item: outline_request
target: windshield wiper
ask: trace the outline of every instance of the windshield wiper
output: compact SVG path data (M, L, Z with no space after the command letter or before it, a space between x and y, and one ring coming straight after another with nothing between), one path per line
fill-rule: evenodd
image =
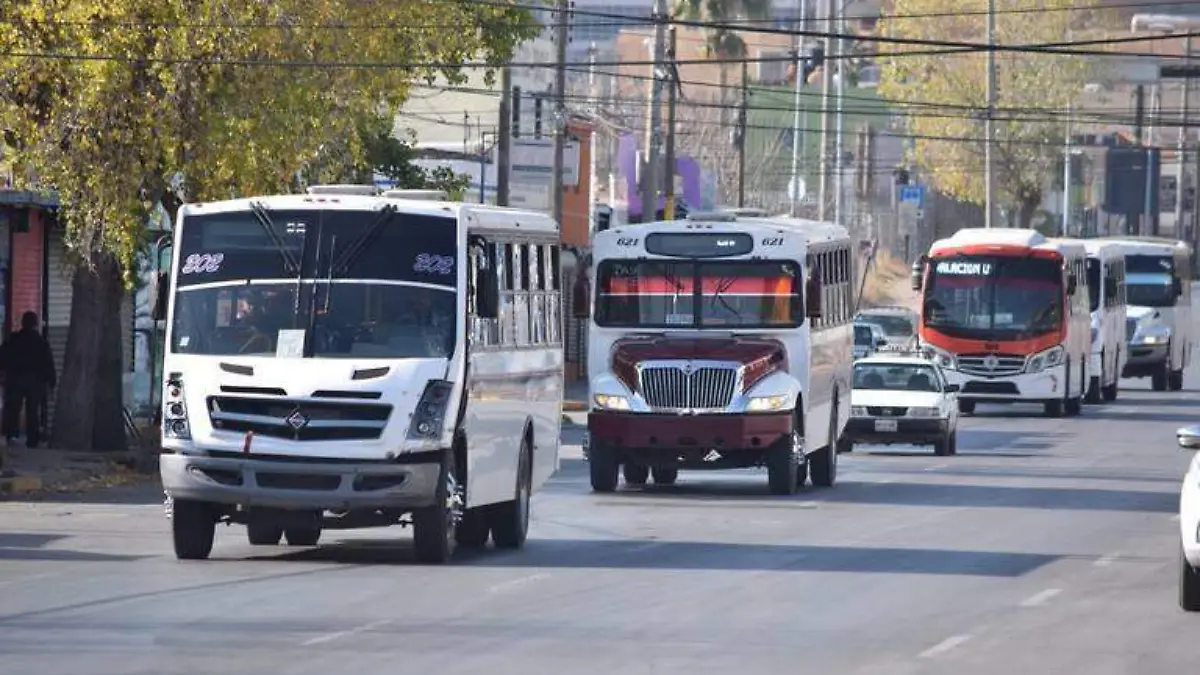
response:
M391 203L383 207L374 221L370 224L362 235L352 242L338 259L332 263L330 277L340 276L346 272L351 264L370 240L374 238L392 218L398 212L398 208Z
M260 202L252 202L249 206L252 213L264 232L283 260L286 273L300 275L300 261L296 260L279 234L269 216L267 209Z

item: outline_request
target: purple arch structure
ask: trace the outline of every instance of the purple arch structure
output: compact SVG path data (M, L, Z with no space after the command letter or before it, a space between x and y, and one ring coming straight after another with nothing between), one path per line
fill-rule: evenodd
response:
M628 217L640 219L643 214L643 208L640 191L636 178L638 174L637 163L638 139L632 134L622 134L619 141L618 156L619 168L625 179L627 187L627 197ZM675 174L682 178L683 200L694 209L702 204L702 170L697 161L687 155L676 158ZM665 197L659 197L656 211L665 207Z

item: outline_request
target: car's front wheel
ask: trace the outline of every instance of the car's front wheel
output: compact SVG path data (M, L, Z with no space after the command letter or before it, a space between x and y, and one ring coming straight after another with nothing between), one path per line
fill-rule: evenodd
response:
M1200 611L1200 571L1191 565L1181 550L1180 554L1179 603L1182 610L1189 612L1195 612Z

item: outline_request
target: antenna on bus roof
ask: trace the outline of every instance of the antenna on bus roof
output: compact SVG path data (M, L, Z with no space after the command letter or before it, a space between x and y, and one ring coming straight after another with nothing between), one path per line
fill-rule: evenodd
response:
M437 201L449 201L449 196L447 192L441 190L429 189L392 189L383 193L384 198Z
M344 195L375 196L379 194L379 189L372 185L339 184L341 185L318 185L310 186L306 189L306 193L310 195Z

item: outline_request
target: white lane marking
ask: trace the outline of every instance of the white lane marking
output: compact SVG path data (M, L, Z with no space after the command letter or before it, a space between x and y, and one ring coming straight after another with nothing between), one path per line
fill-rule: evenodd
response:
M928 472L933 471L941 470L946 468L950 465L946 464L935 464L937 465L930 466L923 470Z
M1062 589L1056 588L1047 589L1027 598L1019 604L1022 607L1034 607L1042 605L1062 592Z
M1115 560L1119 558L1120 554L1119 552L1113 552L1104 555L1097 559L1093 564L1098 567L1106 567L1111 565Z
M1175 514L1170 517L1171 522L1172 521L1173 521L1177 522L1181 520L1181 518L1179 514Z
M393 619L385 619L372 622L353 628L347 630L330 633L313 638L303 642L301 646L310 646L327 643L342 638L369 631L387 624L392 623Z
M495 584L487 589L487 593L498 593L504 591L513 589L529 583L543 579L549 578L550 575L545 573L537 573L527 576L518 578Z
M960 646L972 638L967 633L950 637L924 651L919 654L919 658L932 658L946 653Z

